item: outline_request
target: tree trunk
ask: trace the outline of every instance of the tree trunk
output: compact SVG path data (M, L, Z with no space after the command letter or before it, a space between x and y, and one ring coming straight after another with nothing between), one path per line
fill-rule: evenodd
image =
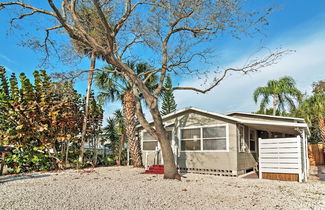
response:
M83 122L81 139L80 152L78 162L78 167L79 169L82 165L83 164L84 150L85 139L86 133L89 110L89 104L91 93L91 89L93 77L93 72L95 68L96 57L95 52L92 52L91 59L91 64L89 69L88 78L88 82L86 99L85 110Z
M117 164L118 166L122 164L122 159L121 161L122 157L122 152L125 141L125 136L126 135L122 134L120 143L119 148L118 157Z
M273 116L277 115L276 114L277 109L278 105L278 99L279 101L278 96L279 95L273 95Z
M128 143L129 143L132 162L134 167L142 167L142 161L140 144L135 135L135 103L134 96L131 91L125 91L125 94L123 100L123 109L125 120L126 135L128 139Z
M69 139L66 143L66 148L65 161L65 167L67 167L68 162L69 148Z
M98 144L97 139L95 136L93 139L94 143L93 144L93 164L95 168L97 164L98 151L97 148L97 142Z
M150 111L154 120L155 129L157 133L159 142L162 150L163 159L164 163L164 179L174 179L181 180L181 176L179 174L176 166L173 152L171 147L171 143L168 139L167 136L167 132L162 122L163 122L160 113L159 115L159 111L157 103L156 104L154 108L150 108Z
M323 142L325 142L325 118L323 117L319 117L318 120L318 126L320 131L321 137Z

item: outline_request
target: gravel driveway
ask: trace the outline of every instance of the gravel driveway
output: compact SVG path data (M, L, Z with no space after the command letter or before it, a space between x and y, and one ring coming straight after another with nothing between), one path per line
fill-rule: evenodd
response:
M325 182L317 181L311 181L307 183L285 182L268 180L248 179L210 176L206 175L186 174L181 182L173 180L163 180L162 176L143 174L144 169L134 169L130 167L101 167L94 170L71 170L55 173L38 173L27 176L6 176L0 178L0 209L325 209Z

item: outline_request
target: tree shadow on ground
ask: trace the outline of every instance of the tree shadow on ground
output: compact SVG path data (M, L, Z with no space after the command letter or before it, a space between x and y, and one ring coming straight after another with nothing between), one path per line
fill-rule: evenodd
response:
M1 177L0 178L0 184L3 183L15 181L29 179L41 178L50 176L50 174L21 174L19 175L9 175Z

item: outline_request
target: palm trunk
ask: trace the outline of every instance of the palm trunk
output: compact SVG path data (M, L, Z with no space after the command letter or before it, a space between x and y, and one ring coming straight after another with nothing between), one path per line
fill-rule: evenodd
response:
M83 163L84 151L85 138L86 134L87 124L89 112L89 104L91 93L91 89L93 77L93 72L95 68L96 57L95 52L92 52L91 59L91 63L88 76L88 82L86 99L85 110L83 122L82 131L80 148L80 152L78 162L78 168L82 166Z
M279 101L278 96L279 95L274 94L273 97L273 116L277 115L276 114L277 109L278 105L278 99Z
M318 126L320 131L321 137L323 142L325 142L325 118L323 117L319 117L318 120Z
M140 144L135 135L135 103L134 96L131 91L126 91L124 96L123 103L123 109L125 120L126 134L129 143L132 162L134 167L142 167L142 161Z

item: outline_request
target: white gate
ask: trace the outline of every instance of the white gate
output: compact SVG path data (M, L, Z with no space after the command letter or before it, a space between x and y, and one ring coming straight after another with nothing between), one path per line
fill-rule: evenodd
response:
M264 139L259 139L259 177L262 178L262 173L273 173L294 174L298 174L299 178L300 183L304 177L305 181L307 177L305 171L306 173L306 156L307 156L304 142L304 138L300 138L300 136L293 138L286 138Z

